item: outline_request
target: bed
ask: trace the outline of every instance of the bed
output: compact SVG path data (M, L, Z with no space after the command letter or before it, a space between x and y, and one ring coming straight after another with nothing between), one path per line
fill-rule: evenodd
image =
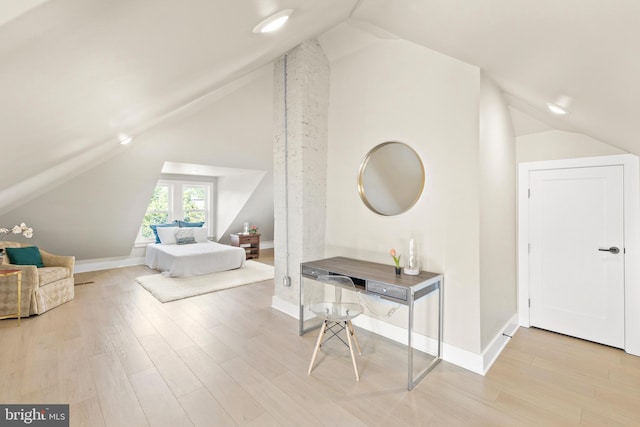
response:
M243 267L245 262L245 250L242 248L225 245L210 241L187 244L169 244L155 243L147 245L145 264L151 268L161 271L166 275L173 277L188 277L235 269Z

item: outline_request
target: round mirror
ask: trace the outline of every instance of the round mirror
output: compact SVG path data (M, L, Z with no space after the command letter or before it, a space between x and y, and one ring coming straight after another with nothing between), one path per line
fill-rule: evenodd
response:
M358 178L358 186L360 197L367 207L377 214L388 216L397 215L410 209L418 200L423 190L425 177L424 167L417 153L406 144L398 142L386 142L378 145L368 152L360 167Z

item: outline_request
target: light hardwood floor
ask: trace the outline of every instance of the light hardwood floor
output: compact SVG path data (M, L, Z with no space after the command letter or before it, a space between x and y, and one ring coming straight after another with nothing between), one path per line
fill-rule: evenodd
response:
M268 281L165 304L160 303L134 281L137 276L154 273L145 267L139 266L77 275L75 283L93 281L76 287L76 299L45 314L23 320L22 327L15 327L15 320L0 320L0 403L70 403L71 426L395 426L640 426L640 358L629 356L622 351L535 329L520 329L486 376L477 375L444 361L411 392L406 391L406 353L404 347L362 330L357 330L364 354L358 360L362 380L355 382L347 348L328 343L322 350L311 377L306 374L316 334L297 335L297 321L269 307L274 285ZM273 262L266 252L262 261Z

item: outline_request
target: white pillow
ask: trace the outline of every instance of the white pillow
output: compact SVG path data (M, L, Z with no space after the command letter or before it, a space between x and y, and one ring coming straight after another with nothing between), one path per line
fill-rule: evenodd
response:
M175 244L177 243L176 239L175 234L179 227L159 227L155 230L157 230L158 236L160 240L161 244L169 245L170 244Z
M208 240L208 231L207 227L192 227L194 233L194 237L196 242L207 242Z

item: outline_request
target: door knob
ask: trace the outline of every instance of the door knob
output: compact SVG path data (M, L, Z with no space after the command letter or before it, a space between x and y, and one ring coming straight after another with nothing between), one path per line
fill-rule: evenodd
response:
M613 246L609 248L600 248L597 250L605 252L609 252L613 254L618 254L620 251L621 250L617 247Z

